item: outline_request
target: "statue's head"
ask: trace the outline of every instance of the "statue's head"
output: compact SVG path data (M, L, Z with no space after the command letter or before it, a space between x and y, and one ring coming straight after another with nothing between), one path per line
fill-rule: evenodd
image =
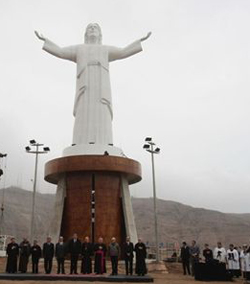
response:
M88 44L92 44L90 43L97 44L101 44L102 42L102 35L100 26L96 23L91 23L86 27L85 36L85 43Z

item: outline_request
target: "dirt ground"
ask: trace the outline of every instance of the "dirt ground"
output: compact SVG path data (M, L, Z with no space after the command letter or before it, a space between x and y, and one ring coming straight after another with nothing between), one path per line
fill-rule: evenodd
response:
M154 266L152 264L148 264L149 275L154 278L154 283L159 284L184 284L201 283L199 284L205 283L209 283L207 282L199 281L195 281L193 277L182 274L181 264L177 263L170 263L166 265L168 270L159 272L153 270ZM59 281L32 281L14 281L0 280L0 284L38 284L42 283L47 284L58 284ZM5 270L6 262L6 258L0 258L0 273L3 273ZM124 274L124 265L120 263L119 268L119 273ZM61 281L60 280L60 284L70 284L77 283L74 281ZM234 280L234 283L244 283L244 280L241 278ZM67 273L69 270L69 263L67 260L65 267ZM92 283L101 284L105 282L83 282L89 284L94 284ZM110 264L111 263L107 262L107 267L108 273L110 270ZM223 282L211 282L214 284L218 284L229 283L227 282ZM41 262L40 267L40 272L44 272L42 263ZM56 267L56 261L53 264L53 270L55 273ZM29 267L28 271L31 271L31 263L29 263ZM122 283L128 283L127 281Z

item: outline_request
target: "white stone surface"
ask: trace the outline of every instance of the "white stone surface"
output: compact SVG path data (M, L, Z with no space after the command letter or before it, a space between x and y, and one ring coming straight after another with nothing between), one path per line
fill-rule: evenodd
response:
M147 39L151 33L144 37L123 48L114 47L101 44L102 39L101 30L98 24L89 24L86 29L85 38L85 43L62 48L43 36L36 32L37 37L44 41L43 49L53 55L57 57L75 62L77 64L76 81L76 90L74 108L73 112L75 119L73 134L73 144L86 144L93 143L103 145L113 144L112 125L113 113L109 70L109 62L126 58L142 51L141 41Z
M130 239L135 245L138 241L137 232L135 223L134 218L133 211L130 194L129 188L128 181L126 177L122 176L121 190L122 192L122 199L123 211L125 223L126 232L127 236L130 236Z
M55 204L54 209L54 214L49 230L49 234L51 237L53 242L57 242L60 235L61 226L63 213L64 205L64 200L66 196L66 184L65 179L63 176L58 183L57 188Z
M63 152L63 156L67 156L84 155L104 155L105 151L106 152L110 155L113 156L126 157L121 149L114 146L106 145L97 145L95 144L91 145L81 144L79 145L71 146L66 148Z

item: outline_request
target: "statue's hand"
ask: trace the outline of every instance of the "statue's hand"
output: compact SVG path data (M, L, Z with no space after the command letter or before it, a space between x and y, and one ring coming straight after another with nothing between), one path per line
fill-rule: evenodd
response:
M148 33L145 37L141 38L141 41L145 41L146 40L151 36L152 32L148 32Z
M34 31L36 36L40 39L40 40L45 41L45 37L41 34L36 31Z

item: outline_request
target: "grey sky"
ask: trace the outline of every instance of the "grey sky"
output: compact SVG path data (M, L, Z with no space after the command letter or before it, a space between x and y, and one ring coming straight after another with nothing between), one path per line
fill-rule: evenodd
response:
M31 190L34 167L34 156L25 153L24 148L31 138L50 146L52 152L40 158L39 183L39 191L47 192L55 189L43 181L43 165L48 160L60 156L63 149L71 144L73 121L72 113L75 88L75 64L51 56L41 49L42 44L34 35L35 28L60 46L65 46L82 42L85 28L89 22L97 22L102 26L103 43L118 46L123 46L145 35L149 30L153 33L150 39L143 43L143 52L125 60L112 63L110 67L114 113L113 133L116 146L121 147L128 156L141 162L143 170L143 181L131 188L132 196L152 196L152 188L150 155L142 149L145 136L152 136L162 152L156 158L157 193L160 198L178 201L186 204L229 212L250 212L248 201L250 182L250 114L249 110L250 100L250 41L249 37L250 17L250 2L239 0L197 0L147 1L143 0L67 1L1 0L0 5L0 33L1 37L0 70L1 81L0 88L0 152L8 152L6 181L6 185L18 185ZM0 187L4 186L3 178Z

